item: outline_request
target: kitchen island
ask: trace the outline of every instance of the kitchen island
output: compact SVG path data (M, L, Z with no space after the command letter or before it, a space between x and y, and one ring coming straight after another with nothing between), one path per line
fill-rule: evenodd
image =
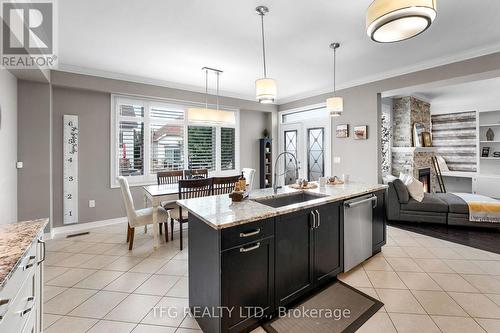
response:
M274 194L272 189L254 190L248 198L240 202L234 202L226 195L179 200L178 204L189 212L189 307L204 332L239 332L251 330L264 320L275 314L278 308L291 306L334 280L338 274L344 271L344 249L369 246L369 252L361 261L379 251L386 241L386 230L384 201L385 185L369 185L358 182L308 190L296 190L286 187ZM344 233L352 223L357 223L357 215L350 214L352 221L344 221L344 211L350 207L365 204L370 213L369 238L366 242L351 241L344 244L344 238L351 236Z

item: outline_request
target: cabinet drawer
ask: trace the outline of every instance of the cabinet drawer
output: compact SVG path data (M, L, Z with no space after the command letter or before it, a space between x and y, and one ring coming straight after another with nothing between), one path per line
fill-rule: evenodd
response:
M36 316L36 302L34 290L34 271L32 270L22 286L17 286L21 289L11 304L10 304L0 325L0 332L21 332L26 323L31 316Z
M223 250L248 243L260 239L270 236L274 235L274 219L270 218L272 219L267 219L245 224L238 226L227 228L222 230L222 248Z
M37 244L35 240L21 261L19 265L12 274L1 291L0 292L0 327L2 327L3 318L8 310L10 311L18 294L21 293L22 287L27 281L28 277L32 276L33 272L37 265L38 258L37 257Z

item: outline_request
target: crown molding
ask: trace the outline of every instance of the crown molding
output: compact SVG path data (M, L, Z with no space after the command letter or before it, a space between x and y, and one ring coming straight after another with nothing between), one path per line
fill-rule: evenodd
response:
M106 71L70 65L68 64L59 64L57 71L79 74L110 79L119 80L136 83L163 87L188 91L205 94L205 88L197 86L178 83L162 80L120 73ZM256 102L256 99L252 96L224 91L220 91L219 96L239 99L249 101Z

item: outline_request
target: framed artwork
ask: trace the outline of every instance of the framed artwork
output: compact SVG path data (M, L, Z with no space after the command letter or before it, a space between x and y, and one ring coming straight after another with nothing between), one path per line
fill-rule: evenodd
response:
M432 137L430 133L428 132L422 132L422 135L423 147L432 147Z
M348 138L349 136L349 125L347 124L336 125L336 137L339 138Z
M422 138L422 134L425 130L425 126L421 123L415 123L413 127L413 139L414 147L422 147L423 145Z
M481 156L484 157L489 157L490 149L490 147L484 147L482 148L482 152Z
M366 140L367 138L367 125L362 125L364 126L355 126L354 129L354 139L357 140Z

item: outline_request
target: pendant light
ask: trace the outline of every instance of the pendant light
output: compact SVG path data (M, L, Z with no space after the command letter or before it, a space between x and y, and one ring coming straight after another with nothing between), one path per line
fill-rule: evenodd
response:
M340 46L340 44L336 42L330 44L330 48L333 49L334 53L334 58L333 65L334 63L333 69L334 67L333 80L334 96L327 99L326 101L326 105L327 109L330 113L330 116L335 117L342 115L343 109L343 98L341 97L335 96L336 94L336 52L337 50Z
M416 36L422 33L429 28L437 16L436 5L436 0L375 0L368 8L366 18L366 27L368 36L374 41L382 43L388 43L402 41Z
M219 86L220 75L223 71L216 69L207 67L203 67L202 70L205 71L205 108L188 108L188 120L191 122L207 122L229 124L235 124L235 113L230 111L219 110ZM216 109L208 108L208 78L209 72L215 73L217 77L216 98Z
M263 57L263 69L264 77L255 81L256 92L256 96L257 100L261 103L266 104L274 103L276 99L277 91L277 85L275 80L267 77L265 46L264 23L264 15L269 12L268 8L264 6L258 6L256 9L257 14L261 16L262 45Z

